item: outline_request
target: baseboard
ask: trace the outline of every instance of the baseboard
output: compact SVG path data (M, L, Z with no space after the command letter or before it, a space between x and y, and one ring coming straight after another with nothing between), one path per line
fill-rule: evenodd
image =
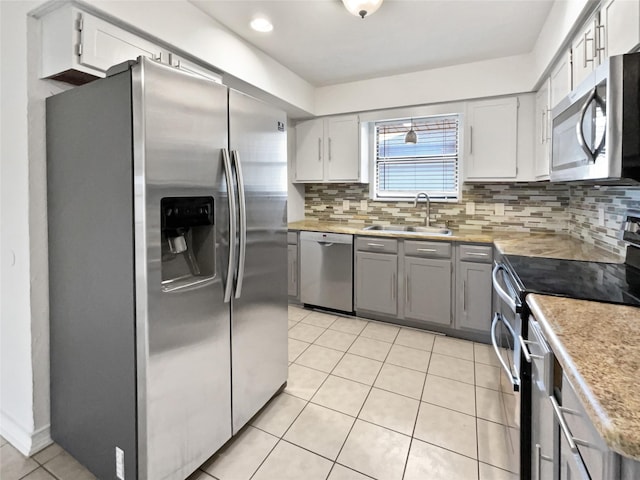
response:
M43 449L52 443L50 428L49 424L33 432L28 432L8 415L4 412L0 412L0 434L21 453L26 456L31 456Z

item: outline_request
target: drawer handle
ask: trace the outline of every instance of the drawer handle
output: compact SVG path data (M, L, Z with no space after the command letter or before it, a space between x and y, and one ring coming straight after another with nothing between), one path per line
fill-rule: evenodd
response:
M527 363L531 363L533 359L544 359L544 356L531 354L528 348L528 344L537 344L537 342L530 341L526 340L525 341L521 335L518 338L523 354Z
M557 419L561 429L569 445L570 449L574 454L578 452L577 446L572 435L559 405L553 395L548 397L550 401L555 415Z
M437 252L437 249L427 248L418 248L417 251L420 252Z
M488 253L472 252L468 252L467 255L472 256L479 256L484 257L488 256Z
M385 246L384 244L372 243L367 243L367 246L380 248L384 248Z

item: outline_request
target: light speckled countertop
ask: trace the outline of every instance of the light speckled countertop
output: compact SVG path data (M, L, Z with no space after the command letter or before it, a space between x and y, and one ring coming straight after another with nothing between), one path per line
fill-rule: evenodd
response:
M527 297L527 302L540 325L558 361L574 387L596 429L613 451L640 461L640 308L534 294Z
M620 263L624 260L611 253L567 235L559 234L544 234L520 232L508 232L504 231L482 232L471 230L455 230L452 236L433 236L421 234L362 230L364 226L341 223L331 223L308 220L303 221L291 222L288 226L289 230L314 231L384 237L407 238L435 241L447 241L477 243L493 243L501 253L506 254L574 260L579 260L612 263Z

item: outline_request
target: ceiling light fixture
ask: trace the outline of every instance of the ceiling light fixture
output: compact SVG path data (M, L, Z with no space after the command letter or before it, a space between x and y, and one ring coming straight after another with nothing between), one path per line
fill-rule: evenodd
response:
M267 18L261 17L257 17L250 22L250 25L253 30L264 33L270 32L273 30L273 26L271 22Z
M407 133L405 137L405 143L417 144L417 133L414 131L413 126L413 121L411 118L411 128Z
M356 16L359 16L364 19L366 15L370 15L376 12L382 4L383 0L342 0L343 4L350 13Z

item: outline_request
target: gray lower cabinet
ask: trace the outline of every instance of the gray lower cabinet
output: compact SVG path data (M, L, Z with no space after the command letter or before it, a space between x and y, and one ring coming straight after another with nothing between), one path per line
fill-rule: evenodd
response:
M491 274L492 270L493 251L491 246L483 245L462 244L457 246L456 285L456 294L455 298L456 308L456 328L476 332L489 333L492 319L492 299L493 291Z
M388 254L364 252L358 251L356 255L356 272L355 305L356 310L365 310L395 316L397 312L397 281L398 259L397 254Z
M451 287L452 269L450 260L405 257L404 261L405 277L405 318L415 320L444 325L451 325Z

